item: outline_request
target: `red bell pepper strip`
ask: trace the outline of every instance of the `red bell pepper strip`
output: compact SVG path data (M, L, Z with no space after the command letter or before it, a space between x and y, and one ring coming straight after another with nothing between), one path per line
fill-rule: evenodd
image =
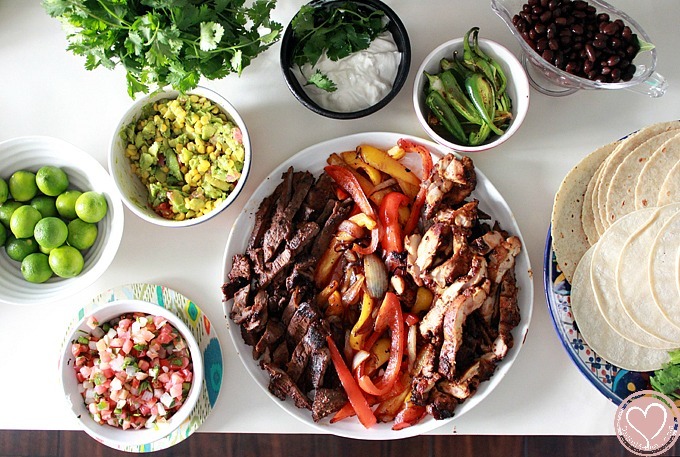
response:
M405 335L401 307L398 297L393 292L387 292L376 317L376 321L374 327L376 333L380 334L389 327L391 331L390 357L382 377L375 384L366 373L358 378L359 386L367 393L376 396L383 395L388 392L399 377L404 350Z
M357 414L359 420L367 429L374 425L377 421L365 397L354 380L351 373L331 336L329 334L326 339L330 352L332 361L342 385L354 410Z
M362 212L375 219L375 214L373 208L355 176L345 167L338 165L327 165L324 169L328 175L332 177L337 184L351 196Z
M413 233L417 225L421 210L424 204L427 191L425 184L429 178L433 168L432 156L426 147L407 139L402 138L397 141L398 146L408 152L416 152L420 155L422 164L422 178L420 188L415 200L412 206L410 215L404 230L404 234L408 236Z
M356 178L349 169L339 165L327 165L324 169L342 189L349 194L363 213L375 220L375 212L370 202ZM371 243L366 247L356 245L355 249L359 254L366 255L374 252L377 248L379 240L379 236L378 229L371 230Z
M410 401L407 401L405 406L397 415L394 420L394 424L391 430L400 430L416 424L426 415L426 411L425 407L416 405Z
M428 149L424 146L407 139L402 138L397 141L397 145L405 151L408 152L414 152L418 153L421 157L422 165L422 182L428 179L431 173L433 166L433 162L431 154Z
M407 196L399 192L389 192L383 199L380 205L379 214L379 219L382 229L382 237L381 241L384 252L401 252L404 250L403 241L403 232L399 222L399 206L408 206L409 200Z

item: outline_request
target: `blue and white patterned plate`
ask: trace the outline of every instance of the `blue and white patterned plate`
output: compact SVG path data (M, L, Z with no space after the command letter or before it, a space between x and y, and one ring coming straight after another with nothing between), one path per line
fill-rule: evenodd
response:
M195 303L178 292L163 286L139 283L120 286L106 291L93 298L91 302L80 309L72 324L79 322L85 314L103 304L122 299L134 299L156 304L173 312L187 325L194 335L202 352L205 373L205 377L201 395L190 416L175 430L167 436L159 440L141 445L124 445L102 441L107 446L123 451L141 453L152 452L168 448L186 439L198 429L209 415L216 403L221 386L223 370L222 351L216 332L210 320ZM69 329L67 335L71 333Z
M617 405L632 393L641 390L649 389L649 377L651 373L645 372L635 372L622 369L601 358L586 344L578 330L571 311L570 298L571 286L558 267L552 245L551 231L549 227L547 236L544 257L544 288L549 312L557 334L569 356L582 373L600 392Z

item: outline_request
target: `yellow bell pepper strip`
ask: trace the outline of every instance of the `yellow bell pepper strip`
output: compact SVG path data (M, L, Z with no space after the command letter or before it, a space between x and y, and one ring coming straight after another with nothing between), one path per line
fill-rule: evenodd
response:
M382 175L380 171L375 168L364 161L359 154L355 151L349 151L339 154L342 158L347 164L347 165L356 170L363 170L366 174L373 185L377 185L383 180Z
M364 292L363 295L360 315L350 332L349 341L350 346L356 351L361 350L367 333L367 324L371 322L370 318L374 307L373 299L368 293Z
M416 299L411 309L411 313L417 314L426 312L430 309L434 296L432 292L428 288L424 287L419 287L416 294Z
M391 176L396 179L399 179L416 186L420 186L420 179L400 162L389 155L385 152L373 146L367 145L361 145L357 147L357 151L361 156L365 162L379 170Z
M367 393L378 396L383 395L390 390L397 379L399 378L404 350L405 334L400 301L394 293L388 292L385 296L377 315L374 329L377 334L382 334L389 326L391 333L390 358L383 374L381 378L375 384L368 375L364 375L359 378L359 386Z
M342 250L338 248L339 242L337 238L333 237L330 242L328 247L322 255L317 263L314 275L314 281L317 287L323 288L328 284L331 279L335 266L338 261L344 254Z
M424 204L427 191L425 184L429 178L433 168L432 156L427 148L410 140L400 138L397 143L401 148L408 152L415 152L420 155L422 166L422 180L418 194L411 208L411 213L404 229L404 235L407 236L411 235L417 226L421 210Z
M329 176L342 188L351 196L355 203L360 209L365 214L370 218L375 220L375 213L371 204L356 178L347 167L333 165L327 165L324 169ZM371 241L368 247L363 247L355 244L355 251L364 255L372 253L377 249L379 240L378 228L376 228L371 231Z
M348 397L349 401L357 415L359 420L365 428L369 428L377 423L377 421L370 407L366 398L356 383L353 377L337 347L331 336L329 334L326 338L332 361L344 390Z
M404 250L404 240L402 228L399 222L399 208L403 206L408 206L410 200L404 194L397 192L392 192L385 196L380 206L379 213L379 219L381 226L381 243L384 253L394 252L399 253Z

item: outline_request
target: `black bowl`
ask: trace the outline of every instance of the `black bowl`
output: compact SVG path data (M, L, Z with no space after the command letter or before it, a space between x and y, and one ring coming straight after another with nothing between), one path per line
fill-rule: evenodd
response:
M411 60L411 51L410 42L406 28L394 11L384 3L378 0L354 0L355 3L374 9L383 11L388 20L387 28L391 33L397 47L401 54L401 59L392 88L386 96L374 105L361 110L350 112L340 112L332 111L320 106L309 97L293 72L292 54L296 46L296 41L291 24L288 25L282 38L280 56L280 64L287 86L296 99L313 112L334 119L355 119L369 115L379 110L388 104L399 92L403 86L408 76ZM334 4L343 3L347 0L313 0L308 4L313 6L322 5L330 7Z

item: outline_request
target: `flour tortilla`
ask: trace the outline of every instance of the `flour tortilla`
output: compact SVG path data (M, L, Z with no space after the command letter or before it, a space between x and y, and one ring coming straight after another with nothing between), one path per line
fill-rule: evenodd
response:
M606 202L608 191L617 168L628 155L632 151L648 139L660 133L670 130L680 128L680 121L672 121L649 125L630 135L625 139L621 140L618 146L608 157L601 174L598 184L598 207L603 224L606 230L613 222L607 213Z
M671 169L668 173L663 183L660 188L657 204L657 206L662 206L677 202L680 202L680 161L678 161Z
M582 228L588 241L591 246L596 243L600 236L601 226L599 232L595 219L595 214L593 210L593 191L595 187L597 173L601 168L601 164L588 182L584 198L581 218Z
M555 196L551 220L553 245L558 265L568 281L571 282L574 271L581 257L590 246L587 236L583 228L582 219L583 208L587 205L585 201L585 194L589 182L598 167L615 147L614 143L600 147L589 154L573 167L563 180Z
M637 344L647 347L659 349L672 349L678 345L667 340L656 337L639 326L626 312L619 298L616 288L616 268L623 249L629 237L638 230L650 223L657 210L656 208L646 208L624 216L610 227L594 247L590 273L593 290L599 308L605 319L613 329L623 337Z
M680 204L674 204L658 208L651 219L627 239L623 248L616 267L616 288L621 305L628 316L642 329L658 338L680 346L680 328L671 322L657 305L651 289L649 263L642 260L650 257L650 248L665 225L676 214L680 211Z
M602 222L600 215L598 203L598 196L599 180L604 168L605 160L599 166L588 186L592 188L590 192L590 199L591 211L593 214L593 222L597 233L597 237L594 237L595 241L601 237L605 230L605 228Z
M651 292L655 303L668 320L680 328L680 289L678 281L680 277L680 213L676 213L661 229L650 248L648 271Z
M590 273L594 246L585 253L575 271L571 291L571 309L579 331L583 339L596 354L617 367L628 370L641 372L657 370L670 360L668 352L662 349L654 349L642 346L625 339L611 328L600 311L593 290Z
M680 160L680 135L670 139L657 149L644 166L639 176L635 191L635 205L637 209L653 206L657 203L660 189L664 178L675 164Z
M606 200L606 211L608 220L615 220L630 212L635 211L635 188L640 174L644 166L654 152L668 140L675 136L680 134L680 130L674 129L653 136L645 141L629 153L617 168L610 184Z

